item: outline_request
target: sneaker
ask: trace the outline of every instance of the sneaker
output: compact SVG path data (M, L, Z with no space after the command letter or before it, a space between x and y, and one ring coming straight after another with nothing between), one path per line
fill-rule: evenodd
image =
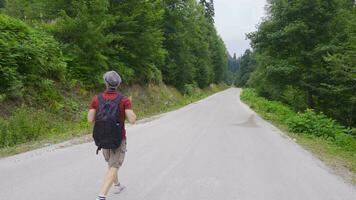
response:
M106 200L106 197L99 196L95 199L98 200Z
M123 190L125 189L125 186L119 183L117 185L116 183L113 187L113 192L114 194L118 194Z

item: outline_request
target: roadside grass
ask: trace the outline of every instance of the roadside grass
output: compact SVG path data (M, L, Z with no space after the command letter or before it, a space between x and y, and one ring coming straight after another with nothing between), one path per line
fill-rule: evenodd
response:
M65 100L59 104L44 106L41 109L27 106L14 107L10 115L6 117L0 117L0 157L8 156L31 150L56 143L62 142L77 137L90 134L91 130L91 125L87 123L86 116L90 99L94 92L81 92L81 95L66 94ZM123 95L132 96L133 108L137 115L138 119L141 119L174 110L228 88L225 84L213 85L204 89L193 88L193 92L189 95L184 95L174 88L161 84L159 85L154 85L140 86L136 85L122 89Z
M247 88L242 91L241 96L241 100L247 104L265 119L270 121L284 132L294 139L305 148L310 151L334 170L335 173L343 177L349 182L356 184L356 146L355 129L348 128L341 125L334 120L330 119L322 113L317 113L312 110L307 110L302 113L297 113L290 108L288 106L276 101L271 101L257 95L257 93L252 89Z

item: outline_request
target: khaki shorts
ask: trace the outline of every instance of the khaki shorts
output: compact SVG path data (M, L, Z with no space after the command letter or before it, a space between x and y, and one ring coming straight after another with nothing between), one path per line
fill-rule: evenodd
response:
M127 150L126 147L126 140L122 140L120 147L114 152L113 150L109 149L104 149L102 150L104 158L108 162L108 166L111 167L119 168L122 166L125 156Z

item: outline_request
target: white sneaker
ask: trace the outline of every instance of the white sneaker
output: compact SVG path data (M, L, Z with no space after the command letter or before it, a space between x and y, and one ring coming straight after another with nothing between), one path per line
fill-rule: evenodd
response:
M125 189L125 186L119 183L113 186L113 192L114 194L118 194L123 190Z
M98 200L106 200L106 197L103 197L99 196L95 199Z

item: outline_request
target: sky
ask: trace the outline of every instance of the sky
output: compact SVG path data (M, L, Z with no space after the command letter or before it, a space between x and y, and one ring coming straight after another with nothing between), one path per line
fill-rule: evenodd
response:
M217 29L219 34L223 39L230 54L236 53L237 57L243 54L246 49L250 48L249 41L250 40L246 40L246 33L252 32L256 30L256 26L260 23L265 14L264 8L266 4L266 0L214 0L215 12L215 25Z

